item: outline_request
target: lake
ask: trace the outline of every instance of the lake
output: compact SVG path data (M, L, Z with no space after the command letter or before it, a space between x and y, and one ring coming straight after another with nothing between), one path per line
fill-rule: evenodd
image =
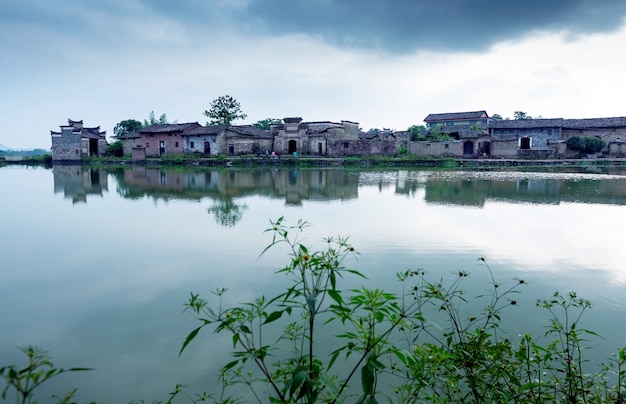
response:
M466 286L469 296L484 293L489 279L478 258L485 257L497 280L505 284L523 278L527 283L510 318L511 336L526 332L541 336L545 323L535 299L550 297L554 291L575 291L594 305L583 318L583 327L598 331L605 339L594 340L590 358L601 361L625 345L626 319L626 250L623 238L626 227L626 173L623 169L587 167L545 171L470 170L466 171L426 170L262 169L256 170L162 169L141 167L118 169L60 165L50 169L22 166L0 167L0 257L0 365L25 362L19 347L31 344L47 350L58 367L93 367L93 371L61 376L42 388L40 399L78 387L78 401L116 402L165 400L177 383L186 384L191 392L216 390L216 371L229 360L230 338L205 331L178 358L178 352L187 334L198 325L193 316L182 311L191 291L207 297L214 288L228 287L227 303L236 304L262 294L278 293L287 281L274 273L288 261L280 249L259 255L272 239L264 232L271 220L283 216L289 224L304 218L313 225L304 232L306 244L317 245L326 236L347 235L360 255L348 265L366 274L369 280L346 279L346 287L369 286L400 292L394 273L422 267L434 280L451 278L462 269L472 274Z

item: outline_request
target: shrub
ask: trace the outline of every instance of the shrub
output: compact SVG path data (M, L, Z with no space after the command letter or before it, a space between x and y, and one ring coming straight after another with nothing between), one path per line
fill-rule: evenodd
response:
M106 146L106 152L107 156L122 157L123 155L123 144L121 140L116 140Z
M582 153L586 153L590 154L599 152L605 147L606 143L605 141L597 137L588 136L582 137L575 135L568 138L566 143L568 148L572 150L579 151Z

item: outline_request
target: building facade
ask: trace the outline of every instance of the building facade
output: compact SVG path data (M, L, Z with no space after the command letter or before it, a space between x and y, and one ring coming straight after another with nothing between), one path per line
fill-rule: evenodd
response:
M76 122L68 118L68 125L60 125L60 132L51 131L51 142L52 160L57 162L64 161L80 161L82 157L99 156L104 156L106 153L106 131L100 131L100 127L84 127L82 120Z

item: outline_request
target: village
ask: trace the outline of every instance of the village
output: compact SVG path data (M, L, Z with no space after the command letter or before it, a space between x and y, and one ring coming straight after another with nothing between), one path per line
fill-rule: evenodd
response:
M194 155L198 157L256 155L279 156L283 155L331 157L378 155L389 156L405 155L470 159L542 159L611 157L618 158L626 156L626 148L621 138L626 138L626 117L571 119L556 118L542 119L494 119L484 110L477 111L429 114L424 120L424 131L420 133L390 130L362 131L357 122L347 121L336 122L322 121L307 122L300 117L284 117L280 123L271 124L268 131L249 125L202 125L197 122L157 124L117 137L123 143L123 155L138 161L164 156ZM106 132L97 127L85 127L82 121L68 120L68 125L60 125L60 131L51 131L53 163L79 161L85 157L106 155ZM575 146L581 139L599 139L600 148L590 151Z

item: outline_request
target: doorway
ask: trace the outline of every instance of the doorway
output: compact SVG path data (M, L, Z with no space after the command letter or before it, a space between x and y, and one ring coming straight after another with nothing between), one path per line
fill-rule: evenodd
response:
M289 140L288 145L288 154L292 154L295 152L297 152L296 140Z
M463 155L466 156L472 156L474 152L474 143L471 141L465 141L463 144Z
M204 144L204 154L210 154L211 150L210 146L210 142L209 141L205 141Z
M165 142L164 140L160 140L159 143L159 155L164 155L166 151L165 146Z

